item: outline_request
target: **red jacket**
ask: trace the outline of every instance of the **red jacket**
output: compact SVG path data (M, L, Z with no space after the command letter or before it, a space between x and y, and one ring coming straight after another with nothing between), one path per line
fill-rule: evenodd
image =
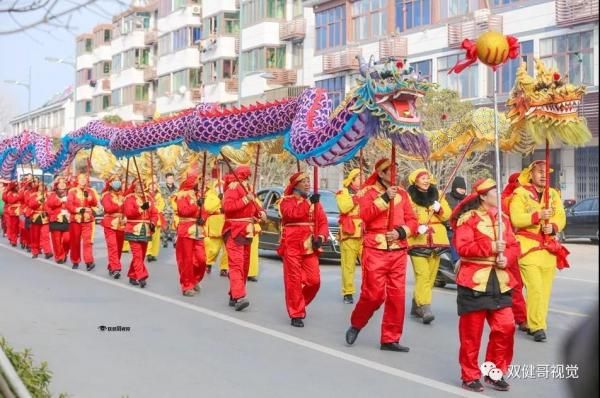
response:
M2 198L5 204L5 211L8 216L19 216L20 214L21 200L21 196L19 192L13 189L16 187L16 183L13 182L7 186L3 193Z
M32 212L30 208L29 207L29 202L30 190L28 186L24 186L19 189L20 200L20 214L21 214L28 218L31 217Z
M142 210L141 207L144 203L144 199L142 195L137 193L126 195L124 202L124 213L127 220L125 227L125 231L126 235L137 237L140 240L150 240L152 235L151 225L156 226L158 219L158 215L152 199L148 197L145 199L151 204L148 210Z
M31 215L32 222L38 224L48 224L48 218L45 209L45 202L46 194L39 192L31 192L28 197L28 202L27 202Z
M285 250L286 245L302 245L303 254L307 255L314 253L312 241L314 235L321 237L323 242L329 237L328 220L321 204L316 206L310 203L309 199L296 195L286 195L281 200L279 207L282 225L282 234L281 249ZM317 228L316 235L314 228L316 214Z
M193 190L181 190L175 194L177 214L179 221L177 229L177 236L199 240L204 238L204 224L209 214L202 208L197 205L198 194ZM199 219L203 220L202 225L198 224Z
M246 182L243 182L245 189L237 182L231 182L224 194L223 203L223 208L225 215L225 222L223 230L223 235L230 233L232 238L243 237L251 239L255 235L254 224L255 220L253 218L259 217L259 212L260 206L255 202L249 202L245 197L247 193L250 189Z
M70 189L68 193L66 206L71 215L70 222L81 223L94 222L94 214L92 208L97 206L98 202L95 191L88 187L82 189L78 187L75 187ZM79 213L82 207L84 210L83 216ZM85 197L84 192L87 192L87 198Z
M102 223L103 227L115 230L123 231L125 228L124 201L125 199L123 195L120 191L111 191L103 192L101 199L101 204L104 210L104 215Z
M66 195L62 198L58 196L57 192L52 191L48 193L45 205L45 209L48 214L49 222L57 222L64 223L69 221L69 213L66 207Z
M390 205L382 197L386 190L378 181L377 183L366 187L359 192L360 215L363 222L364 231L363 246L383 250L388 250L388 244L384 234L388 231L388 209ZM411 203L408 193L400 187L394 201L393 228L403 227L408 237L416 233L418 226L418 221L413 209ZM390 243L389 248L391 250L408 248L408 244L406 238Z

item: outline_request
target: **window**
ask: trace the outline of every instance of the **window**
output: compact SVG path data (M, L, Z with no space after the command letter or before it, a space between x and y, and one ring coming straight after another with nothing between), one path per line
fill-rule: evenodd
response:
M577 204L573 207L573 211L576 212L583 212L592 211L594 206L595 199L587 199Z
M89 39L85 39L85 51L87 52L91 52L93 48L93 43L91 38L87 38Z
M222 72L223 79L229 79L234 77L237 76L237 69L238 67L237 60L223 60L223 74Z
M211 16L203 21L204 32L204 36L207 37L212 36L216 36L218 33L218 17L216 16Z
M401 32L417 27L431 24L431 0L396 0L395 14L396 28Z
M303 51L304 43L302 42L292 43L292 68L297 69L302 69L303 67Z
M172 4L172 0L160 0L158 6L158 15L161 16L165 16L172 12L173 11Z
M461 98L473 98L478 96L478 65L476 64L469 67L459 74L448 74L448 72L457 62L460 56L458 55L452 55L438 58L437 83L442 87L458 91Z
M266 18L275 19L285 19L285 0L250 0L242 3L244 17L242 22L245 27L260 22Z
M210 83L216 81L218 76L217 75L217 63L216 61L212 61L204 64L204 78L203 80Z
M247 73L262 70L266 68L285 68L285 46L281 47L276 47L258 48L243 52L242 56L243 58L244 73Z
M78 71L77 72L77 84L79 85L83 85L88 83L91 79L92 69L90 68L88 69L82 69Z
M170 34L166 34L164 35L159 37L158 40L158 52L159 56L165 55L172 52L172 42L170 36Z
M164 76L160 76L158 79L158 96L163 96L170 95L171 91L171 78L170 74Z
M555 68L561 73L567 71L570 84L593 84L594 70L593 36L592 31L568 34L547 39L540 39L540 58L547 66Z
M173 80L173 91L177 93L181 92L179 91L182 87L186 90L188 90L189 89L187 79L187 70L184 70L173 73L172 82Z
M121 89L115 89L117 90L113 90L111 94L111 102L113 106L121 106L122 102L120 101L122 100L121 95Z
M345 80L344 76L340 76L333 78L327 79L315 82L315 86L323 89L327 91L328 95L332 102L333 109L335 110L345 96Z
M380 37L386 33L387 28L385 10L387 6L387 0L360 0L352 3L352 6L353 40L362 40Z
M190 88L199 87L201 83L201 69L189 69L189 80L188 80Z
M148 83L143 85L136 85L135 88L135 101L147 101L149 97L148 95L149 93L149 87Z
M92 101L90 100L86 100L85 103L85 113L91 113L92 111Z
M346 25L345 6L341 5L315 14L316 26L316 49L319 50L330 48L334 48L342 46L346 44Z
M237 13L225 13L224 16L224 33L227 34L238 34L239 32L239 12L235 12Z
M106 75L110 74L111 68L111 62L109 61L105 61L107 62L103 62L103 71L104 75Z
M292 11L292 17L295 18L302 17L303 15L303 9L302 0L293 0Z
M508 4L519 2L523 2L523 0L493 0L491 5L493 6L491 7L501 7Z
M479 7L479 0L440 0L439 11L441 21L442 20L463 15L478 9Z
M113 73L119 73L121 70L122 65L121 64L121 53L117 54L112 56L112 67Z
M177 51L181 49L186 48L188 45L188 28L184 27L177 30L173 32L172 36L173 38L173 43L172 47L173 51Z
M202 37L202 32L201 27L191 27L191 30L192 44L196 44L199 43Z
M432 62L431 60L424 60L426 61L421 61L413 63L410 64L410 65L420 78L425 79L431 82L432 78L431 74Z
M173 10L176 10L180 8L184 8L186 5L187 4L187 0L173 0Z
M285 19L285 6L286 0L266 0L267 6L266 14L267 18Z
M509 59L507 63L500 68L498 72L496 88L498 93L502 93L506 94L509 93L514 85L517 69L522 62L526 63L527 70L532 74L533 68L533 40L520 42L520 56L515 59ZM490 88L493 81L492 70L488 73Z
M103 95L105 96L102 96L102 110L105 110L110 107L111 103L110 104L111 96L107 95Z
M285 68L285 47L278 47L276 48L266 48L266 66L268 69L277 68Z
M111 30L109 29L105 29L104 32L104 43L109 43L111 40Z

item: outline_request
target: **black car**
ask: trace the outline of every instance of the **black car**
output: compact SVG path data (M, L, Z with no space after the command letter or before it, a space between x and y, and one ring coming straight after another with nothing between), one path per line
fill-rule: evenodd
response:
M264 189L258 192L257 196L263 205L267 215L267 221L262 226L262 232L259 242L259 248L265 250L276 250L279 246L281 230L281 222L277 204L283 193L283 188L276 187ZM340 250L338 238L339 226L339 212L336 201L334 192L325 190L319 191L320 197L320 201L327 215L330 235L328 240L323 246L323 251L320 257L326 259L340 260Z
M592 198L584 199L566 210L566 227L561 233L559 237L562 241L574 238L584 238L591 239L593 243L598 243L599 237L598 233L599 221L599 197L594 197Z

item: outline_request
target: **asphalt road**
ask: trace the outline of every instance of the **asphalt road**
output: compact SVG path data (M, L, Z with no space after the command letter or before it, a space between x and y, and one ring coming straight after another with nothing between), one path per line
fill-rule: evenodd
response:
M71 397L228 397L415 397L488 396L511 397L567 397L566 379L540 376L511 378L511 392L501 394L488 388L480 395L460 389L455 288L435 289L433 307L436 319L429 327L407 317L402 343L412 348L409 354L384 352L378 349L381 313L377 313L352 347L345 347L344 336L353 306L342 304L339 267L330 264L321 266L322 284L319 294L308 310L305 329L290 327L284 304L281 264L278 258L262 252L259 282L247 284L251 305L247 311L237 314L227 305L228 280L213 272L204 279L200 295L189 299L180 295L174 254L171 248L162 251L158 262L149 264L150 279L146 290L130 286L125 279L114 281L107 276L105 249L102 234L98 228L95 248L97 268L90 273L44 260L33 260L24 252L8 247L4 238L0 242L0 332L16 349L31 348L37 361L45 360L54 374L51 389L53 393L67 392ZM513 364L535 367L565 365L560 352L564 336L582 321L598 300L598 246L587 244L570 244L572 268L560 273L555 282L549 319L548 342L536 343L521 332L517 334ZM409 271L406 302L408 308L413 287L413 274ZM99 331L102 325L129 327L130 331ZM124 265L129 263L130 255L124 255ZM360 268L355 278L360 284Z

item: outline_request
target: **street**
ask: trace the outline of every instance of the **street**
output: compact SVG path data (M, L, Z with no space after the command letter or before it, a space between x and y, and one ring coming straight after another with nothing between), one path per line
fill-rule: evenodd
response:
M106 251L101 229L97 228L95 250L97 268L90 273L46 260L31 260L28 253L9 247L4 239L0 244L0 332L15 349L31 348L36 362L47 361L54 375L51 385L52 394L68 393L70 397L287 397L447 397L452 396L475 397L567 397L566 378L538 377L508 379L512 391L502 394L488 388L482 393L471 393L461 389L458 359L458 322L454 287L435 288L433 306L436 319L431 325L422 325L408 315L414 281L412 269L407 270L407 312L402 343L411 347L408 354L379 351L381 309L363 331L353 347L347 347L343 338L353 306L342 304L339 268L336 264L321 265L321 291L309 307L304 329L291 328L284 304L281 261L268 252L261 253L259 283L248 282L250 306L246 312L236 313L228 306L228 281L215 270L203 280L201 294L191 298L181 297L173 248L162 249L158 262L148 264L150 278L146 290L129 285L126 277L116 281L109 278L106 269ZM561 356L562 340L584 318L598 300L598 246L586 243L569 243L571 268L557 274L550 309L547 343L536 343L522 332L517 332L513 365L532 366L565 364ZM100 330L99 326L130 327L129 331ZM131 257L125 253L123 264L126 272ZM356 280L360 287L360 271L357 267ZM486 348L479 353L482 361Z

